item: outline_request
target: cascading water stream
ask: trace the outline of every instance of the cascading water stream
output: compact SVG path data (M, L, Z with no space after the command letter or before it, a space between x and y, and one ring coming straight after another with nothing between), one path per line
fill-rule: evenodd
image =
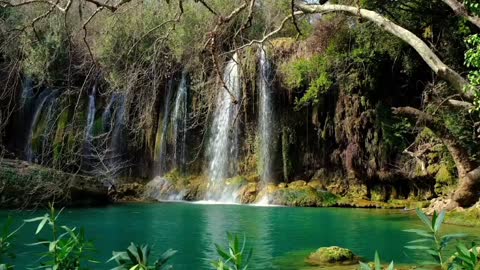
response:
M124 138L125 122L126 100L124 95L119 95L117 102L117 106L115 114L115 122L112 134L112 144L113 152L119 157L124 154L125 144Z
M207 192L206 199L223 202L235 202L235 192L225 187L225 179L236 174L237 168L236 164L238 153L238 126L237 115L239 111L238 101L241 97L240 67L237 61L237 55L235 54L232 59L228 62L224 72L223 79L225 86L220 89L217 98L216 108L213 115L213 122L211 128L209 146L208 144L209 166L208 171L210 180ZM233 102L235 97L237 102Z
M103 168L108 170L108 176L113 178L109 180L113 181L116 176L124 168L124 156L127 150L127 144L125 136L125 124L126 100L123 94L114 93L111 97L102 115L102 121L104 129L104 132L108 134L105 152L106 159L104 163L107 168Z
M33 116L29 126L27 139L24 154L25 152L25 157L26 161L33 162L34 157L33 156L32 141L35 130L36 127L39 120L45 103L52 93L52 91L51 91L47 89L47 90L42 91L38 97L35 103L35 107Z
M187 75L185 71L182 75L175 102L175 105L172 117L173 129L174 150L173 153L174 157L175 167L181 170L184 168L186 161L186 138L187 132L188 102L188 96Z
M42 144L40 156L39 161L40 164L47 165L52 161L53 156L53 141L55 137L58 120L60 108L60 102L58 97L59 91L54 91L47 99L44 106L46 111L46 124L42 136Z
M170 122L170 113L172 90L172 86L173 82L170 80L167 90L167 94L166 99L164 105L164 109L162 123L163 124L161 134L161 138L159 154L159 165L158 172L159 176L163 176L166 172L167 168L167 140L168 136L167 135L168 129Z
M272 160L274 155L273 150L274 144L272 140L273 136L273 126L275 122L273 108L272 100L271 75L271 67L264 48L260 48L260 65L259 88L259 126L258 130L260 134L260 148L261 152L260 159L260 166L259 170L261 173L261 180L264 185L272 181Z
M94 86L89 96L88 110L87 117L87 124L85 138L86 136L86 141L87 145L90 145L92 141L93 137L93 128L95 120L96 108L96 86Z

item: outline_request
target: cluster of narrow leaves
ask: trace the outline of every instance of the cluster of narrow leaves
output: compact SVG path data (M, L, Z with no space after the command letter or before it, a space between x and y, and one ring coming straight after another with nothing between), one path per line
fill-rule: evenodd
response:
M220 258L212 263L216 270L248 270L248 264L251 258L252 254L252 248L246 253L245 248L246 241L245 236L241 245L238 236L227 232L228 244L228 248L223 248L217 244L215 244L216 250Z
M15 254L11 250L13 242L15 235L18 231L23 225L19 227L12 231L13 221L12 217L8 217L7 221L1 230L0 239L0 270L9 270L14 269L12 265L6 263L7 260L12 260L15 258Z
M88 257L89 254L94 251L94 247L93 243L87 240L83 229L77 231L76 228L70 228L66 226L58 226L58 219L62 211L61 210L57 213L52 204L50 207L50 212L42 216L26 220L24 222L38 222L38 225L35 234L38 235L43 231L46 226L49 227L50 239L40 239L35 243L29 245L32 246L44 246L48 249L42 253L39 259L41 265L35 269L49 269L47 270L73 269L77 270L86 269L84 265L87 262L95 262Z
M383 270L383 269L380 258L378 252L375 252L374 265L374 267L371 267L370 265L363 262L360 262L360 270ZM387 270L393 270L395 269L393 260L386 269Z
M452 270L462 269L475 270L480 269L479 258L479 249L473 242L470 249L466 247L463 243L459 243L456 247L457 252L453 256L453 263L448 267Z
M168 261L175 255L177 251L170 249L163 253L157 260L153 265L149 265L149 258L151 251L150 247L147 245L137 245L132 242L126 251L117 252L113 252L113 257L108 261L114 261L119 265L111 270L165 270L172 269L172 266L168 264Z
M440 231L444 222L446 213L443 211L439 213L434 212L431 219L424 213L417 208L416 213L426 228L426 230L416 229L405 230L408 232L414 233L420 237L419 239L409 242L410 245L404 247L411 250L419 250L428 254L433 258L433 261L428 261L421 263L427 265L436 265L441 267L444 269L475 269L476 261L472 268L466 266L468 265L461 263L462 259L466 259L467 253L470 254L463 244L459 243L456 247L459 255L455 254L452 256L445 257L445 250L452 242L463 238L468 235L460 233L458 234L453 234L441 235ZM459 258L451 262L450 258Z

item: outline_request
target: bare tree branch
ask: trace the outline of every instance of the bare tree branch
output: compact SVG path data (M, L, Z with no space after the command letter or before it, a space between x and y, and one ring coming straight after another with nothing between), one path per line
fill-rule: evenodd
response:
M480 29L480 17L469 14L469 13L467 9L464 5L464 4L456 0L441 0L446 4L453 10L456 15L464 18L470 22L475 25Z

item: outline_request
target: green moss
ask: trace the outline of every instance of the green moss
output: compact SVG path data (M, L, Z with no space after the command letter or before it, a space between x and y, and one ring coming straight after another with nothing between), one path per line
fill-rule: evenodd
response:
M441 165L435 177L437 183L448 184L452 184L455 182L455 178L454 177L449 170L446 165Z
M184 175L183 175L181 171L177 169L174 169L163 176L167 179L179 190L183 189L189 182L189 178Z
M248 182L248 181L245 177L241 176L235 176L237 177L230 178L225 180L226 185L232 187L240 187L247 184Z
M338 197L328 192L317 191L313 188L309 186L304 186L290 187L285 188L279 188L272 190L271 194L267 194L273 204L292 206L312 206L327 207L336 205Z
M102 134L103 133L104 133L103 119L100 117L96 119L95 119L92 132L94 137ZM101 115L100 113L99 115Z
M465 226L480 226L480 208L472 208L466 210L460 211L456 211L448 212L447 215L446 222L450 224L453 224Z
M288 180L292 172L293 168L292 162L289 155L290 151L290 133L287 127L283 127L282 130L282 158L283 172L284 180Z
M358 262L358 259L352 251L348 249L335 246L330 247L323 247L310 254L307 259L307 263L311 265L317 265L330 264L341 263L354 264Z
M324 57L318 55L313 57L296 59L290 62L284 63L280 68L283 75L282 78L287 89L292 90L299 90L307 89L303 97L296 101L296 108L298 109L309 104L317 104L320 100L321 95L325 94L332 87L333 83L328 70L328 63Z

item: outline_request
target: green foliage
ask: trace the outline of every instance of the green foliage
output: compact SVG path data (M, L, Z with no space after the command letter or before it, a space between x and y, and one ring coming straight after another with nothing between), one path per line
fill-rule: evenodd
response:
M464 3L464 5L468 8L470 12L478 16L480 16L480 3L478 1L474 0L465 0Z
M461 270L476 270L480 268L479 259L479 254L478 247L473 242L471 248L467 248L463 243L458 243L456 247L457 252L453 255L454 259L451 265L450 269Z
M64 27L63 17L53 15L48 17L43 26L34 33L29 32L29 34L25 35L22 41L25 58L22 63L24 72L29 76L36 79L39 83L44 82L51 83L56 80L61 80L66 70L70 63L69 58L69 39L67 31Z
M400 117L393 115L391 109L383 104L379 104L376 108L376 114L377 118L376 121L376 125L380 127L382 132L383 138L383 145L387 147L390 153L397 151L403 151L408 145L408 139L412 132L413 126L409 120L404 117Z
M93 243L87 240L83 229L76 231L76 228L70 228L66 226L62 226L58 224L58 219L62 211L56 212L52 203L50 206L50 212L42 216L26 220L24 222L39 222L35 234L38 235L47 226L51 234L50 240L46 239L39 239L39 241L29 245L32 246L44 246L48 249L42 253L41 260L44 259L44 260L37 269L57 270L70 269L75 270L88 269L83 265L87 262L95 262L90 259L89 254L94 251Z
M471 85L468 90L473 91L474 95L474 110L479 111L480 109L480 89L479 91L480 83L480 35L477 34L469 36L466 40L466 42L468 49L465 53L465 65L472 70L467 74ZM476 5L478 6L478 2Z
M326 93L330 89L333 84L333 82L329 75L327 62L325 58L317 55L309 59L301 58L285 64L281 68L284 75L283 81L288 88L293 90L298 89L307 89L302 99L296 100L296 108L298 109L310 104L317 104L321 95Z
M108 261L114 261L119 265L111 270L165 270L172 269L172 265L168 265L168 261L175 255L177 251L170 249L165 252L151 265L149 263L149 257L151 252L151 248L147 245L139 245L131 243L126 251L118 252L113 252L113 257Z
M228 247L224 248L215 243L217 254L221 257L216 261L212 262L212 264L216 270L248 270L248 265L252 255L252 248L248 251L245 250L246 241L245 236L243 242L244 243L240 243L238 236L227 232L228 243Z
M438 214L434 212L431 221L427 215L417 208L416 211L417 215L426 228L426 230L414 229L406 230L404 231L414 233L421 238L409 242L409 246L404 247L411 250L420 250L430 255L433 259L433 261L429 261L423 262L423 264L430 265L437 265L441 267L447 267L449 263L444 253L445 250L452 241L464 238L466 234L455 234L441 235L440 232L447 212L443 211Z
M360 263L360 270L381 270L383 269L380 258L378 252L375 252L374 265L374 267L372 267L368 264L361 262ZM392 261L387 268L384 269L386 270L394 270L394 262Z
M7 261L15 259L15 254L11 251L16 233L20 230L23 225L13 230L12 231L13 219L10 217L8 217L6 222L0 232L0 270L10 270L14 268L13 265L8 264Z

